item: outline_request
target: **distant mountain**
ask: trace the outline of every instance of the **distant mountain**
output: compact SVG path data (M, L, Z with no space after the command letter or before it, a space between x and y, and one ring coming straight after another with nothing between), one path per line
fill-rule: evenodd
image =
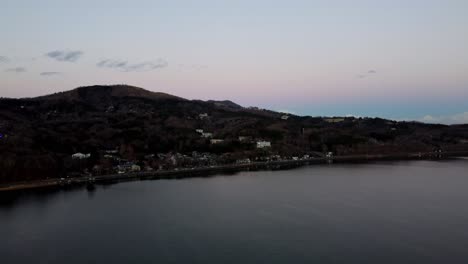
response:
M399 122L377 118L334 117L329 118L291 115L286 119L282 113L251 107L245 108L231 101L210 101L190 100L163 93L152 92L141 88L124 85L82 87L69 91L34 98L12 99L0 99L0 182L40 179L64 175L76 169L76 164L70 161L72 153L90 153L92 158L84 165L79 165L80 169L109 165L102 155L108 150L116 150L120 159L142 163L147 155L166 153L176 153L190 156L193 151L210 153L218 157L217 162L234 162L238 159L279 155L287 157L318 153L333 152L338 155L400 153L439 150L468 150L468 125L455 126L433 125L411 122ZM271 141L271 148L257 150L256 141ZM205 132L217 141L212 141L196 130ZM156 160L153 165L163 160Z

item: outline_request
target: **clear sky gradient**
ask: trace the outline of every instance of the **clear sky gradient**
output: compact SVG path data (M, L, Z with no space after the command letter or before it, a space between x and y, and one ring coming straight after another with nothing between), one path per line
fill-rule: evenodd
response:
M142 0L138 1L83 0L79 1L51 0L0 0L0 97L28 97L66 90L85 85L123 83L172 94L191 99L228 99L246 106L254 105L270 109L288 111L303 115L339 115L378 116L397 119L412 119L430 122L459 123L468 121L468 1L432 0L354 1L247 0L225 1L221 0L171 1Z

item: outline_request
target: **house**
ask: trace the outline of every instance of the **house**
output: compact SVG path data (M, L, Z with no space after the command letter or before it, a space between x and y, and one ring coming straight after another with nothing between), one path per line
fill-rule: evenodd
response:
M129 172L137 172L141 171L141 167L140 166L135 164L132 162L125 162L125 163L118 165L117 168L119 174Z
M115 110L114 106L109 106L106 111L108 113L116 111Z
M126 173L124 172L130 171L131 167L133 164L134 163L126 162L125 163L118 165L117 168L119 174L122 173Z
M289 116L290 115L282 115L281 118L283 120L288 120Z
M282 160L281 156L279 155L273 155L269 157L270 159L270 160L274 161L278 161Z
M244 159L240 159L236 161L236 164L250 164L251 162L252 161L248 158Z
M171 155L169 159L170 163L174 166L178 165L177 164L177 159L175 155Z
M141 171L141 167L139 165L135 165L135 164L131 166L131 171L133 172L137 172Z
M210 142L212 144L219 144L225 141L222 139L211 139Z
M203 134L204 132L204 130L202 129L196 129L196 132L200 134Z
M103 156L105 159L118 160L119 160L119 157L113 155L106 154Z
M213 134L212 133L204 132L200 135L204 138L212 138L213 136Z
M257 144L257 148L264 148L271 147L271 143L268 141L258 141Z
M91 154L76 153L72 155L72 159L87 159L91 157Z
M92 169L92 170L94 174L98 174L98 175L102 173L102 166L98 165L94 165Z
M158 153L157 155L158 159L163 160L167 158L167 154L162 153Z
M208 117L208 114L206 113L201 113L203 114L199 114L199 118L202 119L204 119Z
M248 136L239 136L238 139L240 142L250 142L252 139L252 137Z
M105 150L105 153L108 154L118 154L119 151L116 149L112 149L110 150Z
M146 160L150 160L155 158L155 154L147 154L149 155L145 155L144 158Z
M337 123L345 121L345 119L343 118L326 118L323 120L329 123Z

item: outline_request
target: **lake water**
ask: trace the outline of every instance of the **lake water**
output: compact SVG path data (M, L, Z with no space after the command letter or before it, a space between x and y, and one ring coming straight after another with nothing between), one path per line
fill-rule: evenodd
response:
M235 175L185 179L130 182L97 187L95 191L83 189L23 195L14 199L3 196L0 206L0 263L113 263L303 263L468 263L468 160L420 161L387 163L319 165L284 171L241 172Z

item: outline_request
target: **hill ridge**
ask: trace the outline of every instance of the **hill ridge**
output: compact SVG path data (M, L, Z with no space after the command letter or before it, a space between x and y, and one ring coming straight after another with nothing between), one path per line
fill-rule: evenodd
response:
M129 85L94 85L90 86L83 86L70 90L42 96L30 98L36 100L67 100L90 101L96 101L96 99L108 99L112 98L135 97L144 98L154 100L175 100L182 101L187 99L161 92L155 92L138 87Z

